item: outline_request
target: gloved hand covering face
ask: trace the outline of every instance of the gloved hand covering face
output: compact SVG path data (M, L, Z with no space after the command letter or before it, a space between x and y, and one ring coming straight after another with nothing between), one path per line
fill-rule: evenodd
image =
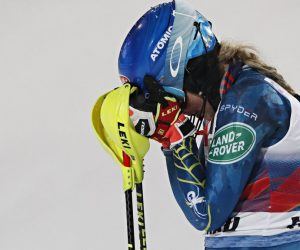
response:
M165 92L163 88L157 83L155 79L150 76L145 76L144 83L148 90L147 94L141 91L143 90L138 89L130 95L130 117L136 131L142 135L149 137L158 141L160 141L166 133L169 128L177 119L181 111L180 104L175 97L171 96L169 93Z
M130 118L136 131L137 132L142 135L148 137L149 137L154 134L154 133L156 129L156 125L154 119L154 114L150 111L146 111L140 110L131 106L129 106L129 112Z
M196 129L193 123L183 114L181 114L175 122L175 123L170 126L167 132L164 136L162 143L163 148L168 148L172 149L175 146L180 143L186 138L195 134L196 130Z
M164 90L151 76L145 76L144 83L149 92L145 94L141 90L137 89L130 97L130 117L136 131L141 134L157 141L163 144L163 147L171 147L182 141L182 139L194 133L195 129L192 123L182 114L180 116L181 110L181 104L177 99L166 92Z

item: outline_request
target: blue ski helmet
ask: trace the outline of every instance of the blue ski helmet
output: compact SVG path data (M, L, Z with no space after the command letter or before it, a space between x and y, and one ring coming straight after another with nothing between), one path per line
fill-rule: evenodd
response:
M120 78L123 83L128 81L136 85L147 92L143 82L144 75L152 75L166 91L184 100L183 84L185 68L190 59L196 57L203 55L213 50L217 43L217 39L211 29L211 23L202 15L197 11L192 8L185 2L181 0L174 0L174 1L158 5L152 8L142 16L132 28L128 34L121 48L118 62Z

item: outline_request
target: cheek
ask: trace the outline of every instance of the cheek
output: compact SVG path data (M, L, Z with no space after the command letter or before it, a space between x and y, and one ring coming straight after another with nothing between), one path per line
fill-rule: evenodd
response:
M193 115L194 113L192 109L191 108L187 108L187 106L183 111L184 114L189 115Z
M207 120L211 120L214 116L215 115L215 111L214 110L210 104L210 103L205 104L207 105L206 108L205 112L206 114L206 118Z
M187 102L186 106L183 111L183 113L187 114L188 115L192 115L200 113L201 109L203 103L201 98L190 98L192 99L188 99Z

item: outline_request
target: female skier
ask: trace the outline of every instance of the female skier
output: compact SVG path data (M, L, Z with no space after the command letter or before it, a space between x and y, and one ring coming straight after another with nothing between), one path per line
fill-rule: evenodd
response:
M211 29L211 23L200 14L182 1L177 0L151 8L133 27L124 41L119 58L119 69L121 80L138 86L142 91L133 94L130 100L132 120L137 131L162 143L173 193L185 216L196 229L207 231L205 242L206 249L300 249L300 106L299 97L276 70L262 61L254 50L247 46L225 42L219 43ZM200 132L183 116L179 114L179 110L188 115L196 115L200 120L204 120ZM196 133L201 133L203 138L198 148L195 138ZM168 96L176 96L176 101Z

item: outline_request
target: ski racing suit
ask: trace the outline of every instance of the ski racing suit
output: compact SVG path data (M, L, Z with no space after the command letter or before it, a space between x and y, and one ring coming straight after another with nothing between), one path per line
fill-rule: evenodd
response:
M206 231L205 244L206 249L225 249L229 248L242 249L300 249L300 102L279 85L272 80L246 65L231 65L232 70L227 71L223 79L225 86L220 104L210 127L208 136L204 136L199 148L194 137L189 137L173 148L163 150L166 158L170 183L176 200L190 223L197 229Z

